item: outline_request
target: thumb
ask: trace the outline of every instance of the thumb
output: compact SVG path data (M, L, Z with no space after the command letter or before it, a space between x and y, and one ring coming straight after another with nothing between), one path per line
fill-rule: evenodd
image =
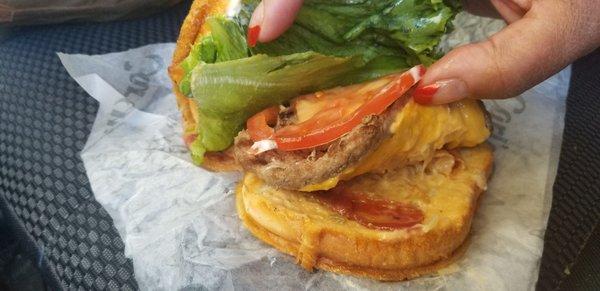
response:
M248 43L251 47L255 46L258 41L263 42L268 42L274 40L286 31L293 23L297 14L301 7L303 0L262 0L253 13L249 24L248 35Z
M430 67L413 95L416 102L424 104L444 104L464 98L491 99L513 97L523 92L563 68L581 52L574 51L573 46L577 47L577 39L569 25L568 7L560 7L563 1L539 1L551 4L531 8L523 18L514 22L484 42L466 45L453 50Z

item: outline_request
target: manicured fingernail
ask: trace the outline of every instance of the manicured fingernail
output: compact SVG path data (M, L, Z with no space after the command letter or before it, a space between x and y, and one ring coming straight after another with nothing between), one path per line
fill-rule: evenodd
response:
M416 88L413 93L413 98L417 103L425 105L430 104L433 98L433 95L437 92L439 88L438 84L434 83L434 84Z
M249 47L255 47L257 43L261 28L259 25L251 27L248 30L247 39L247 43Z
M416 103L425 105L430 104L443 104L455 101L468 97L468 93L466 84L464 81L457 79L449 79L445 80L439 81L429 85L416 88L412 95Z
M254 47L257 43L260 35L261 27L264 17L264 1L261 1L254 11L250 20L248 28L247 39L247 43L249 47Z

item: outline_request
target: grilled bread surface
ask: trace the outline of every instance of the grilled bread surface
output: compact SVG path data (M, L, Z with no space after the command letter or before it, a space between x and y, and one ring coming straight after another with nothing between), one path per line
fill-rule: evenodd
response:
M460 254L470 229L472 219L478 204L478 198L485 188L493 158L491 149L486 143L473 148L465 148L450 152L443 150L437 152L432 160L425 164L411 166L381 175L370 174L359 176L343 185L354 191L366 193L374 199L387 199L397 202L415 205L423 212L424 218L421 223L409 228L393 230L385 230L368 227L345 217L324 204L311 193L278 189L267 185L253 174L247 174L238 186L236 199L238 213L245 226L258 238L280 250L295 257L300 265L309 270L316 268L341 273L389 281L403 280L433 272L447 265Z

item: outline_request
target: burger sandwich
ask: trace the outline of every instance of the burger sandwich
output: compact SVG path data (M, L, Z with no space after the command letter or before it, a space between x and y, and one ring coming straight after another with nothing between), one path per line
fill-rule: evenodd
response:
M306 0L293 26L275 41L256 45L246 37L249 19L259 0L195 0L183 24L169 71L183 118L184 139L196 164L213 171L241 171L245 173L237 188L236 203L240 219L257 238L294 257L308 271L315 268L381 280L402 280L433 272L451 263L463 250L480 194L485 189L493 160L491 148L485 143L490 134L485 108L477 100L465 100L446 105L426 106L416 103L410 94L428 67L439 55L437 48L442 36L451 29L451 21L460 8L459 1L409 0L342 0L336 1Z

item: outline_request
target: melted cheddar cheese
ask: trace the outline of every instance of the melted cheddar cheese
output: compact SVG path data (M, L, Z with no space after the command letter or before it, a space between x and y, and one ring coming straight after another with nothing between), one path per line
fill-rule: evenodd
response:
M384 231L365 227L354 221L346 218L329 208L309 193L280 189L269 186L252 173L246 173L241 183L241 195L245 196L243 207L247 213L269 230L280 236L288 238L303 238L302 231L306 231L307 224L320 229L325 228L338 232L355 234L380 241L401 239L417 230L425 233L434 229L460 228L465 222L465 218L470 215L481 190L485 190L489 171L493 158L491 149L486 143L473 148L459 149L454 155L444 150L439 150L434 153L432 160L425 164L421 163L389 171L383 175L369 174L344 182L344 187L353 192L361 193L372 199L380 199L416 205L425 215L423 222L412 228Z
M411 100L398 112L390 128L391 136L382 142L376 150L364 158L355 166L347 169L340 175L328 179L320 183L306 186L300 191L310 191L327 190L336 186L339 181L348 180L359 175L372 172L381 172L424 161L431 160L435 151L443 148L450 149L461 147L472 147L482 143L490 136L490 130L487 126L483 108L479 101L473 100L464 100L447 105L431 106L420 105ZM300 105L295 109L300 112L305 111ZM305 110L316 111L313 106ZM302 113L303 117L311 113Z

